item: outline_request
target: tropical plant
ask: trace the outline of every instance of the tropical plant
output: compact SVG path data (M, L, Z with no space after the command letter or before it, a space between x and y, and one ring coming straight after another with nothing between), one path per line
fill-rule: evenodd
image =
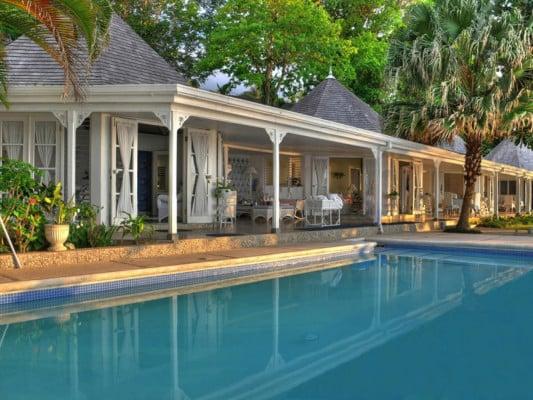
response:
M122 239L129 235L137 245L142 237L151 237L153 233L153 227L146 225L146 220L144 216L139 215L135 216L126 212L127 216L121 223L120 228L122 231Z
M313 0L228 0L226 4L217 10L214 20L214 27L207 35L204 42L205 56L196 64L196 71L200 78L205 78L216 72L221 72L229 76L230 80L224 90L228 91L240 84L257 89L261 103L271 105L296 96L308 87L327 75L329 67L333 66L337 77L341 80L353 74L349 57L356 51L349 41L340 38L340 25L334 22L323 7Z
M108 0L0 0L0 102L7 106L7 67L5 61L7 40L22 35L26 36L37 44L53 58L64 71L65 79L64 96L72 94L78 100L83 98L83 76L89 66L99 55L107 38L107 33L112 11Z
M44 214L41 206L42 194L42 188L37 179L41 176L41 172L29 164L22 161L3 159L0 165L0 190L3 194L0 198L0 216L3 220L14 244L21 253L29 250L42 248L44 244L44 236L43 229L45 221ZM4 237L0 235L0 246L2 246Z
M75 220L70 226L70 232L68 242L72 244L77 248L98 247L105 247L113 245L113 237L119 228L116 226L109 226L97 223L97 216L100 211L100 208L91 204L86 202L78 203L78 212Z
M533 75L532 44L532 25L521 12L519 7L507 7L503 2L487 0L437 0L433 3L421 3L410 8L405 17L405 28L401 29L391 46L389 73L393 82L393 96L386 109L386 130L390 133L429 144L451 139L453 135L460 135L466 142L465 169L465 187L464 198L457 229L467 231L469 227L468 221L475 183L481 173L482 147L484 140L516 136L531 131L533 127L532 79Z
M59 183L52 183L44 189L44 194L42 197L43 207L50 223L59 225L70 224L74 219L78 211L78 207L75 204L73 199L66 202L63 200L62 183L58 182Z

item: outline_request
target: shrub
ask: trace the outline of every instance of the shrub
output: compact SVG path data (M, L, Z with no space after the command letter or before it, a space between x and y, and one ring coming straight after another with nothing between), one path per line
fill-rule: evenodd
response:
M100 209L98 207L86 202L82 202L78 206L77 218L75 222L71 224L68 242L72 243L77 248L100 247L105 247L113 245L113 236L117 231L118 227L114 226L107 226L103 224L98 224L96 220Z
M40 171L29 164L18 160L3 159L0 168L0 192L4 193L0 201L0 211L7 229L18 251L22 252L43 248L45 243L44 236L44 226L45 220L41 202L43 197L44 188L38 181L41 175ZM5 245L1 237L0 248Z
M133 216L128 213L126 219L121 222L120 228L122 231L122 240L129 234L137 245L141 238L150 238L153 234L153 230L151 226L150 227L146 225L145 218L144 216Z

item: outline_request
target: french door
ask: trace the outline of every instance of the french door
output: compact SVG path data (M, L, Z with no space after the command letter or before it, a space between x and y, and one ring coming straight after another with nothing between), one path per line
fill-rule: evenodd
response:
M138 129L137 122L132 120L117 118L113 118L112 123L111 171L111 215L113 224L118 224L129 215L133 216L137 216L137 164L138 142Z

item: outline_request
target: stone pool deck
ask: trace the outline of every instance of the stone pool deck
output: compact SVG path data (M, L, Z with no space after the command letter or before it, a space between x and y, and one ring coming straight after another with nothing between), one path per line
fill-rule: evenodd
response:
M60 264L44 268L0 269L0 295L28 291L114 281L198 271L271 263L294 263L312 260L321 261L340 256L371 254L376 244L362 239L342 240L337 243L309 243L257 248L236 249L194 254L140 258L120 259L112 261L96 263L79 263L70 265Z
M533 251L533 236L524 234L496 233L467 234L436 232L420 232L416 233L404 233L385 235L374 235L367 237L368 240L377 242L380 245L425 246L435 246L453 248L471 248L501 250L529 251Z

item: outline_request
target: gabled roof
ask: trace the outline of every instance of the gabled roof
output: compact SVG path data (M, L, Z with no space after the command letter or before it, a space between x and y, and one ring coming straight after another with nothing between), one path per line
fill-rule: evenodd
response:
M161 57L118 16L113 14L109 30L110 38L109 43L91 69L86 81L89 86L104 85L137 84L185 84L186 80ZM64 72L55 61L45 52L28 38L23 36L14 41L7 46L8 84L14 86L41 85L64 85Z
M437 144L437 147L450 151L461 154L466 154L466 146L464 141L460 136L456 135L454 135L451 141L452 142L447 141L443 141Z
M343 124L376 132L382 132L382 128L381 117L367 104L345 87L332 76L329 76L308 94L293 106L292 111L301 113Z
M533 151L524 145L516 145L513 141L506 139L499 143L486 157L486 159L495 162L533 171Z

